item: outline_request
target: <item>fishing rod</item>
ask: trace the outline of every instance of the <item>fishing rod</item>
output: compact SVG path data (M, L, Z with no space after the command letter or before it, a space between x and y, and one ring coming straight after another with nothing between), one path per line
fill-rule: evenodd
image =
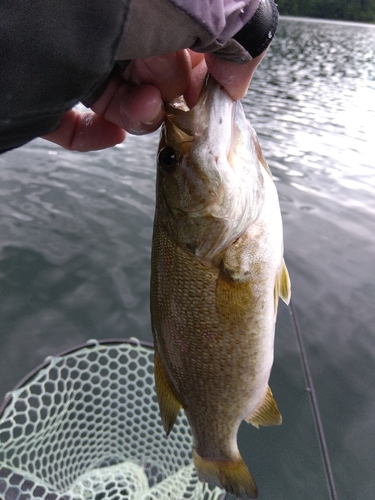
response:
M327 444L325 436L322 420L316 393L311 373L300 327L298 322L297 315L293 302L291 300L288 308L290 313L300 351L301 360L308 392L312 409L322 456L330 496L330 500L338 500L338 497Z

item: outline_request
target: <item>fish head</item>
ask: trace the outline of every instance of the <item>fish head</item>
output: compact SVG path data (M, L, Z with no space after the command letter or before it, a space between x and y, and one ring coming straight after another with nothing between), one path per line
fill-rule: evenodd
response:
M171 234L179 246L192 253L206 263L211 262L215 256L240 237L257 218L261 210L264 197L264 185L262 169L262 159L254 130L246 118L240 101L233 101L219 83L209 76L196 106L189 111L181 99L166 105L166 115L161 134L158 156L157 193L157 205L164 210L165 219Z

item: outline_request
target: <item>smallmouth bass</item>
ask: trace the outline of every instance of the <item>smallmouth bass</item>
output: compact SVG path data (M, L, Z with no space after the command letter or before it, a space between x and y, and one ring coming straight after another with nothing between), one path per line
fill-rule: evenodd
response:
M290 281L283 257L282 224L278 197L271 173L263 156L254 130L245 116L241 103L232 100L221 86L209 75L196 106L189 111L180 100L168 105L159 145L151 277L151 315L155 349L155 383L164 429L169 434L181 407L185 410L193 435L193 459L200 479L224 488L239 498L257 499L256 485L238 450L237 433L241 421L245 420L256 426L281 424L281 416L268 385L273 359L274 332L279 296L288 304L290 296Z

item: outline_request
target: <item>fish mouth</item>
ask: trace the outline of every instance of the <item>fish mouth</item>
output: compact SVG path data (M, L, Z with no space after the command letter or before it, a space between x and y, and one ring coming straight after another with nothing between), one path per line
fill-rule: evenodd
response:
M179 99L172 103L166 105L165 135L165 143L173 146L178 155L179 173L179 181L180 201L179 212L185 212L194 217L209 215L219 206L225 202L225 197L228 190L228 171L233 171L232 159L234 146L233 141L237 140L234 111L235 103L221 86L211 77L205 81L202 93L196 106L189 110L183 99Z
M225 187L218 163L219 157L209 148L200 149L200 145L205 132L204 127L198 127L193 132L192 118L191 113L195 117L192 111L168 115L165 123L164 138L164 143L172 146L177 156L178 171L170 175L174 178L175 190L174 194L170 194L169 209L177 214L186 214L193 217L209 214L214 207L223 200Z

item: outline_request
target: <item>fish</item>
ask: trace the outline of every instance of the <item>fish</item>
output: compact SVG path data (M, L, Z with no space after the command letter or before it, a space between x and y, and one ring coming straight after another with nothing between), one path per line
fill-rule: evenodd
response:
M150 300L152 329L154 340L154 370L156 391L162 422L167 435L171 432L178 413L183 407L190 426L193 443L192 455L199 479L222 488L238 498L256 499L258 495L256 484L238 449L237 434L240 423L244 420L257 427L281 424L282 418L268 383L274 356L274 335L279 296L288 304L290 297L290 281L283 255L283 230L278 196L271 172L262 153L255 131L246 117L240 101L233 101L221 85L209 74L197 104L189 110L182 98L166 105L166 116L162 127L157 157L156 202L152 243Z

